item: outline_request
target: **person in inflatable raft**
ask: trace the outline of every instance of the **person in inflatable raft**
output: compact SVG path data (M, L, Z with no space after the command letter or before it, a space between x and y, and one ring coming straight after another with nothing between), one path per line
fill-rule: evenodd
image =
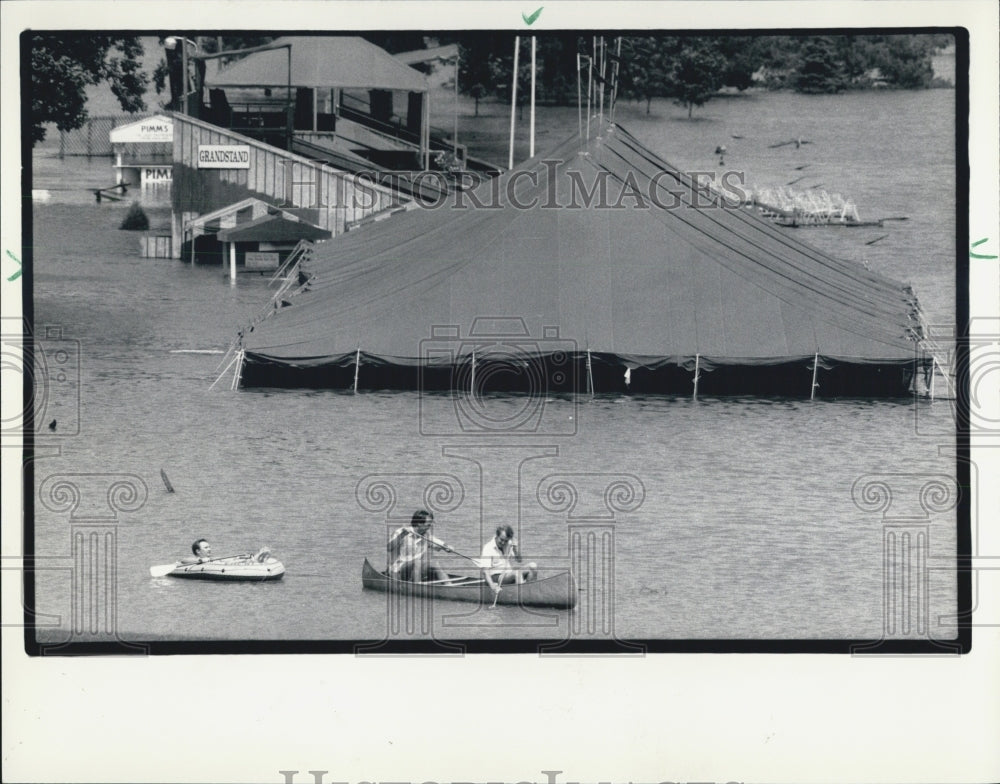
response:
M192 550L193 556L188 556L180 560L182 564L191 564L202 563L211 560L211 545L205 538L198 538L192 545ZM252 555L249 554L244 557L262 564L271 554L269 547L262 547L257 553Z

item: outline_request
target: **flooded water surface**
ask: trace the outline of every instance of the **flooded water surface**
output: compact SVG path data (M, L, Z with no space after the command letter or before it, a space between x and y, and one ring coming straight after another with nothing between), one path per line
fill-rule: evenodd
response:
M34 188L49 190L50 201L34 205L34 323L51 365L60 344L79 356L63 386L53 389L41 411L43 457L36 460L35 547L40 556L69 559L75 519L47 493L58 476L69 477L104 504L100 475L131 477L141 496L115 523L117 628L124 639L378 640L389 635L395 619L384 595L361 590L362 560L384 566L386 530L427 504L439 509L434 533L464 555L475 555L496 524L514 524L526 555L547 570L570 567L573 536L600 552L601 573L584 566L580 607L568 612L434 605L433 634L453 639L570 638L612 632L621 639L877 639L886 628L884 552L890 517L919 519L927 557L952 559L956 548L954 510L920 503L929 481L954 474L952 413L949 401L761 399L613 396L484 399L481 415L494 422L532 421L518 432L471 433L462 426L461 401L444 394L259 389L230 392L231 373L213 389L227 345L271 296L265 278L243 277L232 287L219 268L140 258L138 235L117 230L125 206L93 202L83 187L110 183L108 161L55 159L36 152ZM792 229L798 238L912 285L933 325L954 322L955 270L953 91L938 90L815 97L766 93L714 100L688 122L671 106L648 118L637 105L620 108L618 120L666 159L685 169L722 172L713 148L726 144L726 166L744 171L750 183L781 185L806 172L800 187L815 185L854 199L863 218L906 217L880 227ZM269 546L288 571L280 583L229 584L150 578L149 568L181 556L203 535L218 556ZM38 610L60 619L41 631L46 640L71 639L73 585L68 572L54 570L38 576ZM955 611L955 575L934 571L924 589L931 619ZM949 638L954 631L935 620L929 634ZM441 563L459 568L469 562L447 555ZM796 137L809 144L769 146ZM161 469L176 492L167 493Z

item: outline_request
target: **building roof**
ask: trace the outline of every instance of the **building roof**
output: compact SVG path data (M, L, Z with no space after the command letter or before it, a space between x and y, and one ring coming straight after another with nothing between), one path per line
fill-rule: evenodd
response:
M424 75L402 63L380 48L357 36L286 36L273 41L274 45L291 44L291 83L292 87L402 90L424 93L428 88ZM283 48L251 54L219 70L217 74L205 78L209 87L280 87L288 84L288 52Z
M287 242L305 239L312 241L330 239L333 233L301 220L292 220L284 215L276 214L268 214L230 228L221 230L215 235L218 240L224 242L249 242L254 241L277 242Z
M150 143L173 143L173 122L172 118L162 114L158 114L143 118L130 123L113 128L110 132L109 136L111 144Z
M466 338L490 320L518 325L525 341L558 330L561 341L629 369L657 369L672 365L709 371L719 367L815 363L913 366L920 326L917 300L908 286L812 248L743 207L728 206L644 146L620 126L611 125L586 143L577 137L474 191L479 204L496 204L495 192L501 193L501 208L464 208L417 209L341 237L316 252L304 272L314 276L306 291L247 338L249 358L275 366L318 367L351 361L358 348L367 356L402 366L420 366L442 361L426 354L427 342L442 324ZM475 350L476 340L453 341L451 362L462 363ZM598 193L587 207L585 195L603 182L607 192L602 204Z
M397 53L393 56L400 61L408 65L412 65L420 63L454 60L459 54L458 44L450 44L435 47L415 50L405 52Z

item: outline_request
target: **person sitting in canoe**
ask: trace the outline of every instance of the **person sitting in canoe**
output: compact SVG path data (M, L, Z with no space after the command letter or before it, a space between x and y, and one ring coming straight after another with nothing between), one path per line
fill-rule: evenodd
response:
M494 537L484 544L479 561L486 579L494 593L498 593L503 583L521 583L537 579L537 565L532 561L524 567L513 565L522 563L522 558L512 527L508 525L499 525L496 530Z
M455 551L442 541L429 534L434 518L431 512L421 509L414 512L409 525L400 527L392 534L387 545L390 561L389 574L396 579L418 582L448 579L447 575L431 563L430 548L434 547L450 552Z

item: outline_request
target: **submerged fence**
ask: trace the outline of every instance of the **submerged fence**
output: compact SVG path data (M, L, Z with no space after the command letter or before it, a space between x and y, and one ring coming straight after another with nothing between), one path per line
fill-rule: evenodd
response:
M130 123L153 115L147 111L146 113L130 114L125 113L113 115L89 117L81 128L71 131L59 131L59 157L72 156L111 156L113 152L109 134L113 128Z

